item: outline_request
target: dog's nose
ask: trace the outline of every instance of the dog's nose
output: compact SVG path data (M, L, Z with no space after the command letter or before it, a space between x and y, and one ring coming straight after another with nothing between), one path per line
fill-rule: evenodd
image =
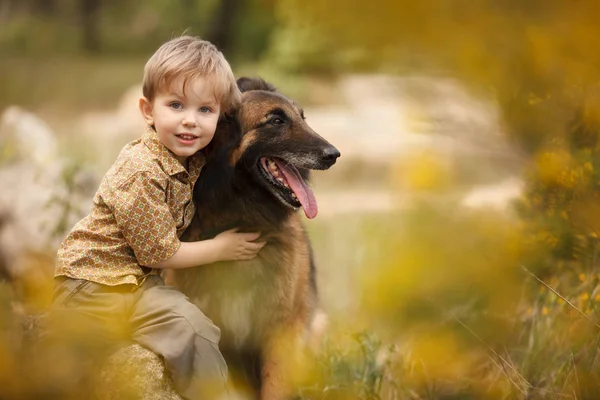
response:
M333 146L329 146L324 149L323 153L323 157L326 162L330 164L334 164L336 162L337 158L341 155L339 151Z

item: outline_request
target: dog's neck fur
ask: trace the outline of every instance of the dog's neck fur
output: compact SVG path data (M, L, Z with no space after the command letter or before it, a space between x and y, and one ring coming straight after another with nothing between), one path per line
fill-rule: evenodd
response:
M227 164L227 157L209 160L200 175L195 187L194 200L198 209L196 213L192 228L204 239L210 238L228 229L239 227L241 231L259 231L265 234L271 233L281 229L285 221L293 215L295 211L283 205L274 196L261 186L258 190L247 186L259 185L244 166L237 165L235 169ZM219 226L207 226L201 216L213 214L218 210L220 216L219 221Z

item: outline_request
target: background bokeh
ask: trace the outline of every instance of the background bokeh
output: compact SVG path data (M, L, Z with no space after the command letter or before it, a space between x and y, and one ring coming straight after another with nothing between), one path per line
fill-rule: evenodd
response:
M230 61L237 76L261 76L303 105L309 125L339 148L343 155L331 170L313 174L313 186L321 210L317 219L305 222L314 244L322 304L331 321L315 362L296 365L298 396L308 399L596 399L600 390L599 344L600 340L600 271L597 265L600 223L600 157L598 135L600 124L600 53L595 46L600 35L600 2L548 0L373 0L147 0L0 0L0 277L0 398L19 398L52 392L56 398L76 398L86 386L71 384L73 364L49 360L35 350L27 334L46 301L55 248L72 224L85 213L100 177L125 143L139 136L143 128L136 104L144 62L163 41L186 32L215 42Z

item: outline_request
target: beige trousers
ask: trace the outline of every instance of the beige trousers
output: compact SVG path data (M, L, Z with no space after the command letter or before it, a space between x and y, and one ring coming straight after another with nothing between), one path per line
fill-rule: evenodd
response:
M162 357L179 394L186 399L207 399L221 397L226 393L227 369L225 361L218 348L220 330L183 294L171 286L166 286L162 278L156 275L149 275L140 286L130 285L108 286L88 281L61 277L55 279L54 301L51 313L56 321L62 321L52 330L85 331L87 345L108 349L132 340Z

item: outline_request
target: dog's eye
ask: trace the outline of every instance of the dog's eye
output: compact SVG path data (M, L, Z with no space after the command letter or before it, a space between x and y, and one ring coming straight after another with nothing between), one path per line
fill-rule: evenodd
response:
M285 123L284 122L283 119L279 118L275 118L271 120L271 123L276 125L280 125Z

